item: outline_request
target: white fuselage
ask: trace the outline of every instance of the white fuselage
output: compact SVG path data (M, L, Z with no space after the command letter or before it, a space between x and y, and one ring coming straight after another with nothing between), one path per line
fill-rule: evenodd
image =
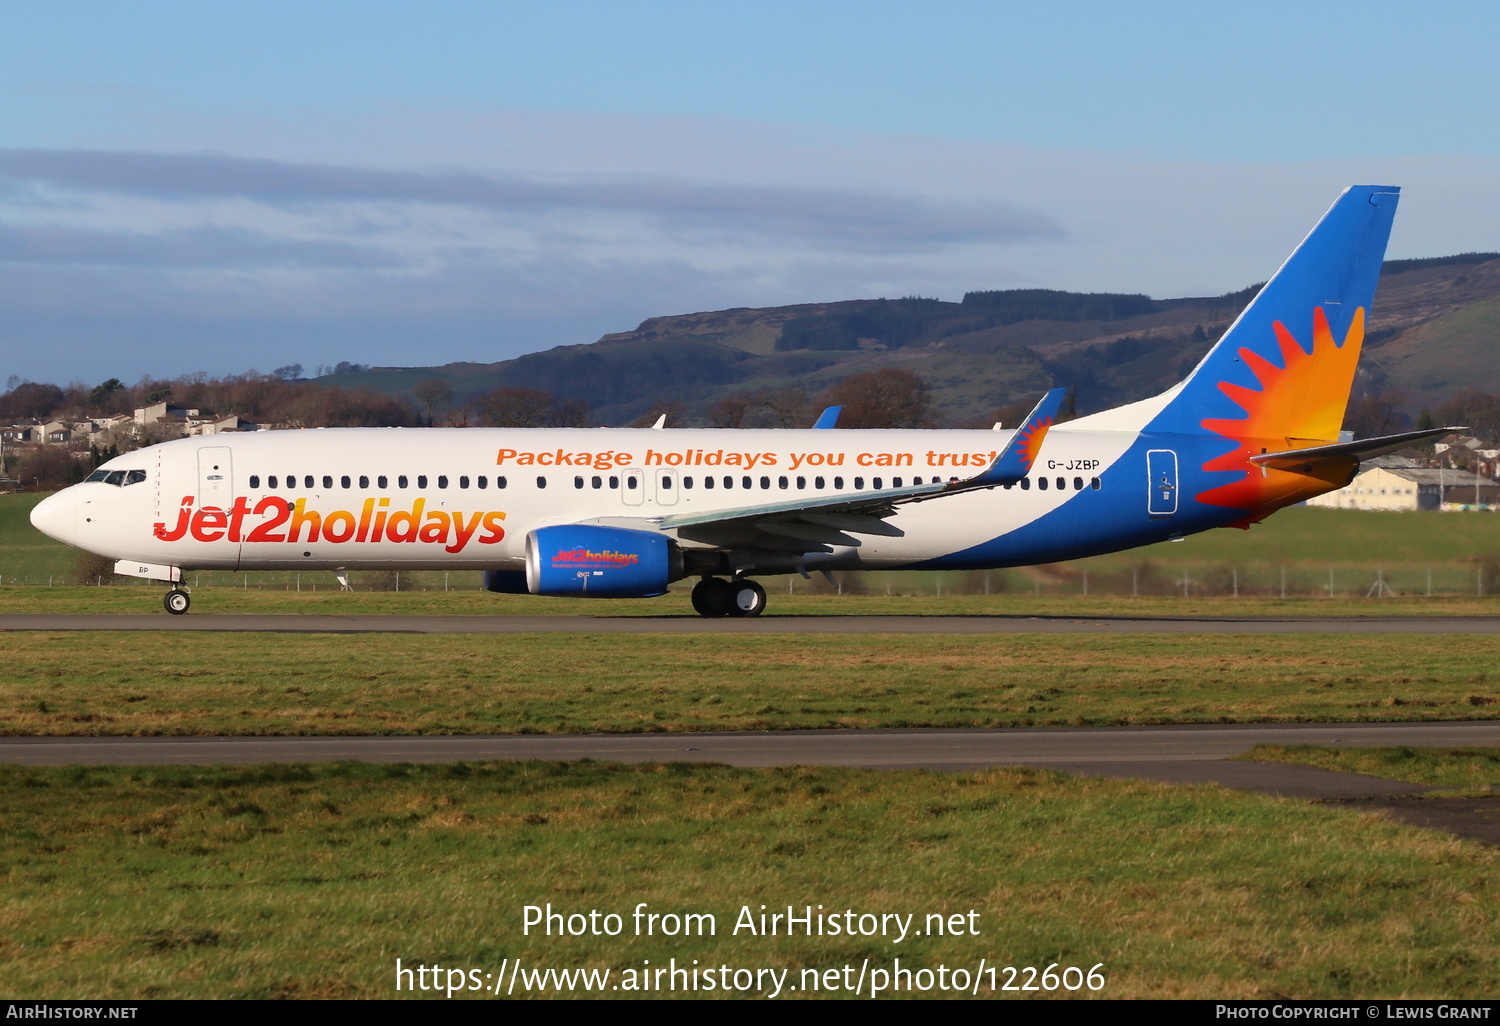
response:
M51 536L104 556L191 569L519 569L528 530L562 524L643 524L664 516L735 509L974 476L984 470L1013 434L1008 431L891 430L575 429L317 429L222 435L177 440L129 453L107 463L101 471L144 471L144 479L127 484L86 481L39 504L32 521ZM900 536L865 536L830 553L808 553L799 563L827 569L902 567L981 545L1038 519L1068 502L1122 502L1144 510L1145 472L1131 495L1101 491L1097 480L1127 452L1138 435L1134 431L1072 430L1066 425L1053 429L1031 475L1048 486L994 488L901 507L888 520ZM685 530L679 540L685 549L712 546Z

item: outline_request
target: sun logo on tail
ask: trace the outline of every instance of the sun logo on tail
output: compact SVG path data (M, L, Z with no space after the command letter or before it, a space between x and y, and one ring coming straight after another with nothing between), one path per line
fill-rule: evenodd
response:
M1305 349L1280 320L1273 323L1282 365L1244 347L1237 354L1256 377L1259 389L1224 381L1218 389L1244 411L1243 418L1204 419L1202 428L1238 443L1232 450L1203 464L1204 471L1240 471L1242 478L1198 494L1198 502L1253 511L1270 511L1329 490L1328 482L1280 470L1263 470L1247 462L1250 455L1325 445L1338 439L1362 345L1365 320L1363 307L1356 310L1342 344L1335 339L1322 307L1314 307L1311 351Z

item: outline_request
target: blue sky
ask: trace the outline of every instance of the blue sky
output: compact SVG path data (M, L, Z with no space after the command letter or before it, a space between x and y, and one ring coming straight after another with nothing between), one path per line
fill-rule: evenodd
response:
M1390 254L1409 257L1499 247L1500 87L1492 57L1500 13L1496 4L1316 3L761 3L58 3L11 6L0 48L0 377L85 381L352 361L392 365L498 359L630 328L647 316L724 307L917 294L956 299L967 289L1035 286L1177 295L1228 291L1267 276L1345 184L1378 182L1406 188Z

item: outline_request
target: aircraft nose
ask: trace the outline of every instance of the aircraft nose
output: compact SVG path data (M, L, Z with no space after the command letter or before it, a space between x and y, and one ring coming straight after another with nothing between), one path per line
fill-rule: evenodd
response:
M45 498L34 507L30 514L30 522L38 530L52 538L69 545L76 545L76 494L74 488L68 488Z

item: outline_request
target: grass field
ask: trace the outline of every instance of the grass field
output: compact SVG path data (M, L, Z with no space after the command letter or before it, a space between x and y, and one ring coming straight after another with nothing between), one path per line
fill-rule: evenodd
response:
M541 733L894 727L1487 718L1500 713L1499 639L1383 636L1215 637L1210 647L1192 635L1040 635L984 636L535 634L430 636L225 633L189 635L167 650L156 635L133 632L47 633L8 633L0 681L0 734L74 735Z
M1452 792L1490 794L1500 790L1500 749L1478 748L1360 748L1338 749L1314 746L1262 746L1255 747L1238 758L1251 761L1284 762L1313 766L1340 772L1359 773L1436 787L1441 795Z
M1020 768L965 774L844 770L520 764L0 769L0 957L13 997L396 997L395 962L471 970L609 969L614 986L652 963L789 971L785 986L805 985L802 969L964 967L1102 965L1103 997L1491 997L1499 968L1494 850L1364 813L1202 788L1068 777ZM0 670L0 731L9 734L336 734L645 731L942 725L1478 718L1500 711L1499 641L1416 636L1190 636L408 635L188 634L10 632ZM1293 509L1248 533L1220 530L1182 543L1055 567L977 574L879 574L844 580L846 594L796 579L771 581L774 613L1115 616L1493 615L1491 521L1479 515L1384 515ZM196 582L194 612L587 613L689 615L685 597L595 604L479 593L476 574L416 574L400 592L331 592L331 575L221 574ZM48 587L39 577L72 578L77 555L29 529L29 497L0 497L0 609L12 612L159 612L160 586ZM884 913L977 913L978 935L910 939L733 936L741 905ZM1416 769L1471 788L1494 760L1466 754L1455 760L1260 753L1393 777ZM523 936L522 907L550 902L562 911L622 913L627 929L619 938ZM714 913L716 937L632 937L629 914L641 901L654 911ZM1377 572L1407 596L1365 599Z
M843 770L514 763L443 766L350 765L201 768L0 768L1 958L13 998L395 997L395 962L500 974L520 958L521 994L557 991L527 978L535 969L609 969L609 988L649 965L787 971L783 986L810 986L802 971L870 967L979 972L980 965L1100 968L1103 997L1488 997L1500 972L1494 900L1500 852L1367 814L1202 788L1066 777L1022 768L963 774ZM741 908L761 906L877 914L959 914L962 936L774 937L732 933ZM557 911L621 914L620 937L524 935L523 907L551 903ZM713 936L634 936L630 913L643 901L650 912L714 914Z

